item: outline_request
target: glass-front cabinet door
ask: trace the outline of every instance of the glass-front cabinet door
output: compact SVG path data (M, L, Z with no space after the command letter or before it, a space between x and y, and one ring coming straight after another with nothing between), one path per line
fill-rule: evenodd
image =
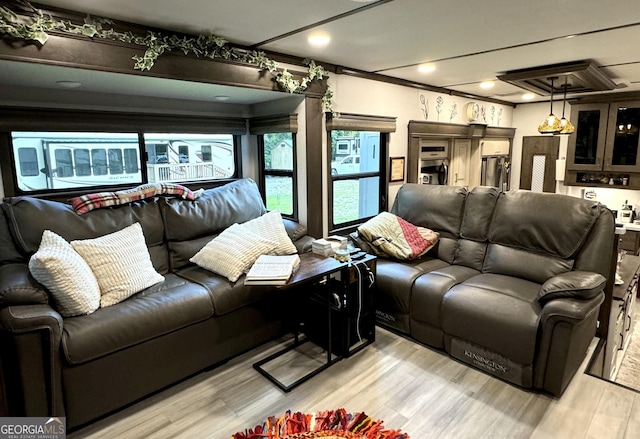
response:
M640 159L638 151L640 136L640 101L630 101L626 102L614 102L610 104L604 163L604 171L629 172L640 172Z
M609 104L577 104L572 107L571 116L571 121L575 128L575 132L571 134L568 142L567 159L566 165L568 170L600 171L603 170L603 160L605 153L605 144L607 128Z

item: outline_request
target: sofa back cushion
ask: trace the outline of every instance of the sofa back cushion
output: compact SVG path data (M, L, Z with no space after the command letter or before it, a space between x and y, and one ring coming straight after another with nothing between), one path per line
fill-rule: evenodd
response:
M154 268L164 275L168 270L167 252L164 242L163 222L157 200L153 199L139 201L123 206L95 210L79 216L69 204L30 197L14 197L6 199L2 206L12 235L19 251L27 258L38 250L44 230L50 230L68 241L91 239L121 230L135 223L140 223Z
M0 247L3 251L0 251L0 264L3 264L17 262L25 262L26 260L14 245L14 241L9 228L6 217L3 212L0 211Z
M595 272L607 277L609 276L611 259L613 251L613 247L612 242L615 238L615 219L612 212L607 207L600 205L600 213L585 243L580 250L576 257L574 269L578 270Z
M488 236L490 242L482 271L486 272L512 275L539 283L545 282L549 277L573 269L574 260L585 243L600 214L600 207L597 203L563 195L516 190L502 193L497 201Z
M502 193L497 201L495 211L489 232L489 242L545 254L563 259L575 257L578 251L585 242L600 213L599 203L556 194L544 193L517 190Z
M173 198L160 200L162 208L171 269L176 270L189 264L189 260L213 238L234 223L242 223L258 217L267 212L256 183L250 179L241 179L216 188L205 190L195 201L187 201Z
M557 258L547 255L497 244L489 244L486 253L482 270L483 273L493 273L516 277L540 284L542 284L552 277L559 274L572 270L574 262L573 259L567 259Z
M430 229L440 234L440 239L436 249L438 258L450 263L454 261L457 238L459 237L468 190L462 187L417 184L407 183L400 188L390 212L401 217L414 225Z
M460 234L463 238L471 240L485 242L487 239L496 204L501 192L496 187L478 186L468 193L466 201Z
M461 265L482 271L487 245L489 228L500 192L496 187L478 186L468 193L466 200L460 233L461 238L457 241L455 256L453 263L457 265Z

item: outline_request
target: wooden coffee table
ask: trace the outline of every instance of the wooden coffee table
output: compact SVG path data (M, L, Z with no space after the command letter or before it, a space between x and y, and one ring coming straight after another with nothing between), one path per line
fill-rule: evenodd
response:
M376 265L376 257L368 254L361 258L350 263L338 261L331 257L325 257L310 253L300 254L301 260L299 269L286 284L275 288L292 290L297 302L300 320L296 325L291 343L279 351L255 363L253 367L282 390L288 392L337 362L358 352L375 341L375 306L371 281L375 275ZM325 362L292 383L287 385L263 368L265 365L307 342L312 342L325 350Z

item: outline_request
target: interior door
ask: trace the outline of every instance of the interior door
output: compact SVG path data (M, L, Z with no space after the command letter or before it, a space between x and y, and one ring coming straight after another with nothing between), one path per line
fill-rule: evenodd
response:
M471 139L455 139L453 143L452 159L450 168L449 179L449 184L455 186L469 186L469 180L468 176L471 153Z
M520 188L540 192L555 192L556 180L555 181L556 161L558 157L560 138L557 136L524 136L523 141L522 164L520 180Z

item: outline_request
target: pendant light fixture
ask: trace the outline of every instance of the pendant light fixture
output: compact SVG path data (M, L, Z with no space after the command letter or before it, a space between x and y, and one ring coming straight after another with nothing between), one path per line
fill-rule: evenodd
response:
M557 77L548 78L551 82L550 110L549 116L540 124L538 128L538 132L542 134L556 134L560 133L561 129L560 119L556 118L558 117L553 114L553 101L554 81Z
M563 99L562 119L560 120L561 130L558 134L567 134L565 135L572 134L575 130L575 128L571 122L567 119L565 117L566 96L567 92L567 78L565 75L565 82L563 88L564 88Z

